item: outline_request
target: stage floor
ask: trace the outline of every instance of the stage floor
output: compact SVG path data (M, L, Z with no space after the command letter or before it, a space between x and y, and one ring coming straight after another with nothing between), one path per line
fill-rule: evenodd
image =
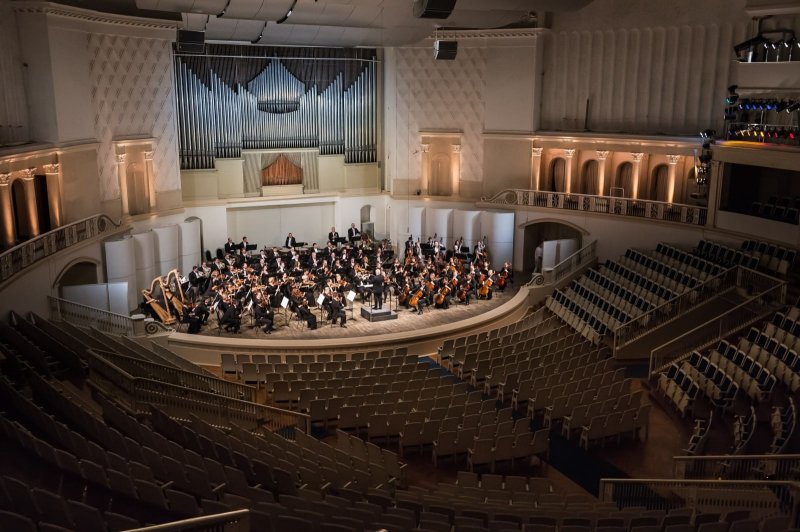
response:
M240 339L279 339L283 340L339 338L358 337L422 330L426 328L453 323L485 313L509 301L517 291L514 286L506 288L504 293L496 292L491 300L472 300L468 306L460 303L451 306L447 309L427 308L421 316L403 307L396 308L398 319L380 322L371 322L361 317L361 302L356 300L352 313L348 310L346 328L320 321L320 308L312 309L318 320L318 328L310 331L304 322L293 319L288 325L282 309L276 312L276 330L269 335L265 335L262 330L257 330L251 325L249 317L244 319L240 334L226 333L223 329L218 336ZM218 337L217 321L212 320L201 330L200 335Z

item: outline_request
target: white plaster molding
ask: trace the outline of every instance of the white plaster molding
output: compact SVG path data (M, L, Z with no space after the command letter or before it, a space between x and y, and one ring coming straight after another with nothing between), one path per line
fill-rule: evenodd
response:
M544 148L540 147L532 147L531 149L531 153L532 157L540 158L542 154Z
M124 164L126 160L126 154L122 153L124 154L117 154L116 156L116 160L117 164Z
M668 164L673 166L678 164L682 156L680 155L666 155L666 157Z
M610 151L604 150L598 150L596 151L597 159L600 161L605 161L608 157L610 153Z
M566 159L571 159L575 156L576 149L572 148L568 148L563 150L563 154Z
M640 163L643 159L646 154L642 152L635 152L631 154L633 162L638 163Z
M10 179L12 174L10 172L6 172L4 173L0 173L0 186L8 186L10 183Z
M462 147L462 145L458 144L452 144L451 147L452 152L457 153L457 154L461 153Z
M146 161L152 161L153 159L154 152L152 151L145 151L144 153L144 157Z
M36 167L29 167L31 168L24 169L20 171L21 177L24 180L29 181L34 179L35 175Z
M420 149L422 153L428 153L430 150L430 144L420 144Z
M60 163L54 163L52 164L47 164L42 166L43 170L44 168L45 174L58 174L60 171Z

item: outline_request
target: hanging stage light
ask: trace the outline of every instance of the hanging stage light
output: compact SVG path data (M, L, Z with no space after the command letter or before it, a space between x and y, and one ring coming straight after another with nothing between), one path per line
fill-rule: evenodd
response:
M736 91L738 87L737 85L732 85L728 87L728 95L726 98L726 104L731 105L735 104L739 98L739 96Z

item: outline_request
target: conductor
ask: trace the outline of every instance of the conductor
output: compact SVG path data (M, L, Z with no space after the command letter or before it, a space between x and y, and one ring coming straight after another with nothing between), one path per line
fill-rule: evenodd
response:
M375 269L375 275L371 276L370 281L372 285L373 301L373 310L381 309L382 307L384 291L383 288L385 279L380 268Z
M285 246L283 247L291 248L296 247L296 240L292 233L290 232L287 237L285 241Z

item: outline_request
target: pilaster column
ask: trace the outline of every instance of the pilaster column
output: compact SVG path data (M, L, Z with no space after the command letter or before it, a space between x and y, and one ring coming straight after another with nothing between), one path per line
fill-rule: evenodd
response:
M156 212L155 178L153 166L153 151L144 151L145 165L145 176L147 181L148 199L149 208L150 212Z
M422 156L422 168L420 184L421 194L424 195L428 195L429 181L429 170L430 162L429 160L430 144L422 144L420 145Z
M34 181L36 167L26 169L21 172L25 192L29 233L31 238L40 235L40 230L38 216L38 210L35 191Z
M62 184L61 168L60 163L43 165L43 169L45 173L47 185L48 199L51 227L55 228L62 225L62 196L61 192Z
M638 199L638 190L639 186L640 176L641 163L645 156L644 153L639 152L637 153L632 153L633 166L632 179L632 183L631 198Z
M603 196L605 188L605 177L606 161L608 157L610 152L602 150L597 150L596 154L598 162L598 168L597 183L598 191L597 195Z
M673 203L675 186L676 180L676 167L681 157L680 155L667 155L666 157L668 164L668 183L666 201L668 203Z
M11 247L15 244L16 240L11 193L11 183L10 181L11 173L0 173L0 223L2 231L2 241L5 247Z
M531 164L530 187L531 190L540 190L541 161L543 149L542 147L531 147Z
M461 152L462 146L459 144L453 144L451 147L451 195L456 197L460 195L460 180L461 158Z
M572 183L572 174L573 158L575 154L576 150L574 149L564 149L564 156L566 160L565 171L565 193L571 193Z
M122 154L117 154L116 159L118 170L118 176L119 180L122 216L129 216L128 188L127 185L126 158L126 154Z

